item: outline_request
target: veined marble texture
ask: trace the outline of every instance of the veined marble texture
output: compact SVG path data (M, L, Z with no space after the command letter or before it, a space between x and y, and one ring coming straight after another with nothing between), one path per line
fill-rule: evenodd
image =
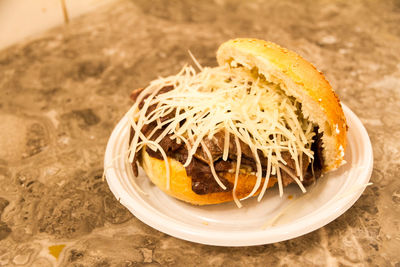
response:
M169 1L121 0L33 38L0 51L0 266L285 266L400 266L400 1L230 1L226 0L204 1ZM273 41L297 52L324 72L339 96L361 119L370 135L374 152L374 168L371 179L373 183L347 212L321 229L292 240L263 246L229 248L202 245L180 240L159 232L140 222L116 200L102 179L105 146L113 127L130 106L129 92L143 86L156 77L174 74L189 60L186 50L191 49L202 65L216 66L215 53L220 43L234 37L253 37Z

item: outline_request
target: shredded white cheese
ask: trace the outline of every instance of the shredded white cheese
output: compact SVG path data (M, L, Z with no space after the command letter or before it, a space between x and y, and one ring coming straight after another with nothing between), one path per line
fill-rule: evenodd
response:
M233 195L236 205L241 206L235 193L241 160L241 151L239 140L248 145L251 150L255 160L257 168L256 175L257 179L254 188L246 198L253 196L260 188L262 181L262 163L258 154L263 154L267 159L267 170L264 182L258 200L264 195L271 175L276 175L281 197L283 193L281 170L287 172L296 182L304 193L302 169L302 157L303 153L313 160L313 153L311 149L312 138L314 134L312 123L303 118L300 110L301 106L295 99L286 95L279 85L268 82L253 71L238 67L234 64L211 68L203 67L194 59L200 72L196 73L193 67L187 65L176 75L158 79L154 81L139 95L137 100L128 113L129 121L134 131L134 135L130 147L129 161L132 162L136 153L146 144L153 150L160 150L166 164L167 174L167 188L169 188L169 164L165 153L158 144L166 135L170 135L178 142L184 142L188 152L188 156L184 166L188 166L197 150L201 146L210 160L211 171L217 183L224 189L226 188L219 179L213 166L212 155L203 142L204 138L211 138L217 133L222 132L225 136L222 160L228 160L230 135L234 137L237 148L237 162ZM296 176L286 167L287 163L282 156L282 152L289 152L295 163ZM146 137L141 132L142 126L157 121L157 127ZM162 94L158 94L161 89L166 86L173 86L172 90ZM164 131L152 141L148 140L162 127ZM160 118L169 114L175 115L171 119L161 122ZM147 110L152 105L156 105L155 109L147 114ZM138 105L145 98L143 107L139 110Z
M238 157L237 158L236 165L235 178L233 192L233 198L237 206L241 209L242 205L238 199L236 194L236 190L238 181L238 177L240 169L241 161L241 148L239 140L237 136L235 136L235 143L237 150Z

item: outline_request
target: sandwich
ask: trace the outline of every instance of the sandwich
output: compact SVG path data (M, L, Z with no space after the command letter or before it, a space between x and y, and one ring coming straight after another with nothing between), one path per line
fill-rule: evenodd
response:
M217 49L218 67L202 67L191 54L196 67L185 65L178 74L152 81L147 87L134 90L130 96L134 103L127 114L130 128L128 159L132 164L133 172L137 177L139 164L150 180L165 193L180 200L196 205L207 205L233 201L241 208L241 200L253 197L262 199L267 189L277 186L281 197L286 186L294 184L303 192L325 173L336 169L343 164L346 147L347 123L339 99L326 79L313 65L295 53L271 42L255 39L240 38L227 41Z

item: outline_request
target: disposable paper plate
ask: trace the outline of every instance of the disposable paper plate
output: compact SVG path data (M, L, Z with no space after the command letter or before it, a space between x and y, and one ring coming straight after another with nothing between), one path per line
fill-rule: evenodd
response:
M239 209L233 202L223 204L207 206L194 206L175 199L168 196L151 183L141 169L135 183L147 194L142 194L132 181L132 170L130 165L122 156L128 147L129 125L125 117L118 123L112 133L107 146L105 157L106 178L109 186L115 197L141 221L162 232L178 238L204 244L224 246L246 246L272 243L290 239L303 235L324 226L338 217L351 207L360 196L369 180L371 175L373 163L373 154L370 141L367 132L358 118L348 107L342 104L348 122L349 130L347 139L348 147L345 157L347 163L335 171L331 172L320 178L315 185L307 188L307 193L303 194L296 184L285 188L283 198L279 197L278 188L268 189L260 203L254 198L242 201L243 207Z

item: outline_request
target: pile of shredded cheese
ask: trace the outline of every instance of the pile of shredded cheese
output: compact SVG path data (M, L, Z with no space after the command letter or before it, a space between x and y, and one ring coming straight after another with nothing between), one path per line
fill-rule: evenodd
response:
M179 143L183 142L188 150L188 157L183 166L188 166L199 147L203 149L210 159L210 168L217 183L225 190L225 185L220 181L212 163L211 154L204 142L205 138L211 138L218 132L225 133L223 156L223 161L228 159L230 138L234 137L237 148L237 159L233 197L237 205L241 205L235 193L240 170L241 152L239 140L248 145L253 153L257 168L257 181L252 191L244 199L253 196L260 187L262 182L262 167L258 151L262 152L267 159L267 170L264 183L258 198L259 202L266 191L270 176L277 177L281 197L283 192L281 172L285 171L294 179L304 193L305 189L302 183L302 154L308 155L309 160L313 159L313 153L311 149L312 138L314 134L312 123L303 118L300 110L301 106L295 99L286 95L279 85L270 83L258 74L256 70L251 71L240 67L233 67L227 65L213 68L200 68L200 72L196 72L192 66L186 66L176 75L157 79L145 88L127 114L134 134L130 147L129 161L133 162L136 153L145 145L154 151L159 150L165 161L167 173L167 184L165 188L169 189L170 173L169 166L166 154L158 143L169 133ZM283 151L288 151L294 160L296 167L296 174L292 173L281 155ZM157 126L149 136L145 136L140 132L143 126L156 121ZM166 93L158 94L161 89L166 86L174 86L172 90ZM164 127L164 131L152 141L150 139L156 131ZM160 118L169 114L174 118L161 122ZM148 107L152 105L157 105L155 109L147 114ZM144 99L144 106L139 110L138 105Z

